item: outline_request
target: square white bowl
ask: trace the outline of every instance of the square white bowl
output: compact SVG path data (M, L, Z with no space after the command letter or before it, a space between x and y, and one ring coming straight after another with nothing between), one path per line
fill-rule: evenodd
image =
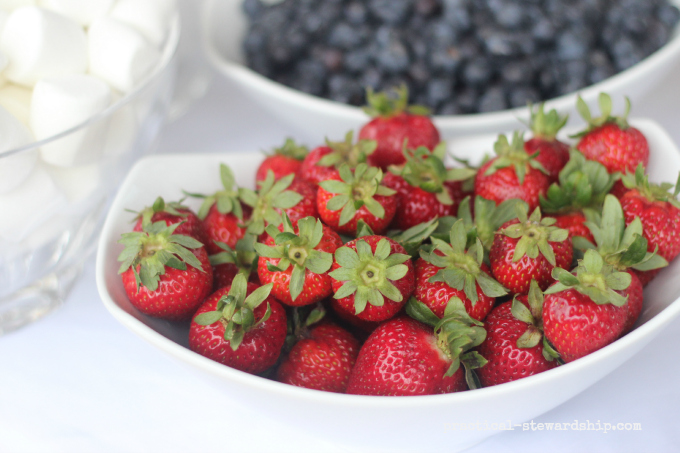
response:
M241 153L169 155L157 155L143 158L133 168L121 187L110 209L101 235L96 265L97 286L104 305L120 323L148 342L203 374L220 380L230 395L282 420L310 430L340 445L346 445L354 451L414 451L447 452L460 451L500 431L451 430L452 424L483 423L522 423L554 408L587 388L637 353L680 313L680 279L675 278L680 270L680 260L676 260L649 285L645 292L645 303L640 319L632 332L606 347L576 361L534 376L498 386L453 394L413 397L376 397L336 394L294 387L235 370L188 350L188 326L151 318L142 314L131 305L124 291L118 271L117 257L123 247L117 242L121 234L131 230L132 215L126 209L139 210L160 195L171 201L182 197L182 189L192 192L212 193L220 187L219 163L231 165L239 185L252 187L256 169L261 159L260 152ZM630 122L647 136L651 150L648 169L652 181L675 181L680 170L680 152L665 131L652 121L639 119ZM456 150L456 156L475 160L492 149L493 135L487 135L467 142ZM197 208L196 200L188 200L190 206Z

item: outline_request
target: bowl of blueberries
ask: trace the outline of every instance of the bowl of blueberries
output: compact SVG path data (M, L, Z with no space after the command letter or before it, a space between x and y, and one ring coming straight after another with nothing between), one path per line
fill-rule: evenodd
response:
M577 93L587 102L594 102L601 91L621 98L626 94L633 102L675 67L680 57L680 0L575 0L569 3L556 0L235 0L207 0L204 5L204 46L208 58L219 73L284 122L315 137L339 137L365 120L366 90L383 91L403 84L409 89L410 103L429 107L444 138L511 129L528 114L527 104L547 101L546 107L573 113Z

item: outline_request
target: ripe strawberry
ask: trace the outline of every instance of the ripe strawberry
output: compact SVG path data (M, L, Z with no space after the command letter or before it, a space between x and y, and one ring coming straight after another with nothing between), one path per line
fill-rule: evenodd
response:
M320 183L316 200L319 216L324 222L338 233L352 235L356 234L359 220L363 220L376 234L381 234L386 230L395 215L398 201L395 196L396 192L382 184L383 174L381 170L375 167L370 167L363 163L358 165L354 174L346 164L341 167L337 178L327 180Z
M642 224L643 235L647 240L647 251L657 250L657 254L669 262L676 258L680 252L680 202L676 199L680 189L680 177L672 194L668 192L674 187L669 182L658 185L649 183L642 167L638 166L634 175L627 174L623 179L624 183L629 190L620 200L621 206L623 210L626 224L632 223L637 216ZM656 276L658 270L647 270L637 274L644 286Z
M559 173L569 160L569 145L559 141L556 137L560 129L562 129L567 122L569 116L562 116L555 109L551 110L546 114L544 111L544 104L542 103L537 107L536 111L531 110L531 118L530 127L534 137L524 143L524 147L528 154L532 155L538 153L536 159L547 171L551 182L557 181Z
M265 180L269 171L273 171L276 181L290 174L298 174L303 160L308 155L308 149L304 146L297 145L293 139L287 138L283 146L279 148L275 148L273 154L267 156L260 165L257 170L255 178L258 183Z
M213 274L205 248L199 241L188 235L175 234L181 223L166 225L165 219L145 225L142 232L124 233L118 242L126 246L117 259L122 262L119 271L127 295L131 303L144 314L168 320L184 320L190 317L211 291L213 282Z
M569 213L552 215L556 222L555 222L554 226L558 228L567 230L571 239L577 236L583 237L592 242L594 239L585 223L587 219L584 213L579 211Z
M269 295L271 285L259 286L246 282L246 278L240 274L235 277L231 286L219 289L207 298L197 311L191 323L189 334L189 346L191 350L215 361L251 374L261 373L275 364L280 354L286 338L287 322L285 311L279 302Z
M204 200L198 211L198 216L202 221L208 237L206 247L209 254L216 254L222 251L214 242L221 242L232 248L236 246L237 241L244 237L245 232L244 221L244 215L247 219L250 214L249 206L244 210L239 199L239 189L235 185L235 179L232 171L226 164L220 164L220 177L223 189L209 196L185 192L187 195Z
M158 197L151 207L146 207L140 211L135 219L135 224L132 231L138 232L142 232L144 226L160 221L164 221L168 227L173 224L181 223L175 234L192 236L206 246L210 242L204 227L201 221L194 212L179 202L172 202L166 203L162 197Z
M391 97L386 93L374 93L369 89L366 95L368 106L364 109L373 119L362 127L359 133L359 138L377 141L377 149L368 158L368 163L386 170L389 165L399 165L404 163L403 147L406 141L409 148L425 147L432 150L439 144L440 140L439 132L428 116L429 112L426 108L415 106L408 106L408 89L403 86L394 90L397 98Z
M428 395L464 391L468 387L477 388L478 384L472 370L484 365L485 361L477 352L466 352L484 341L485 332L480 323L467 315L461 301L453 298L445 318L441 320L415 299L409 301L409 314L419 320L404 315L384 322L368 338L360 350L347 387L347 394L394 396Z
M588 124L588 128L584 131L577 135L579 141L576 147L581 152L589 159L598 161L604 165L610 173L632 171L640 164L646 167L649 159L649 147L645 136L637 129L628 125L627 118L630 108L630 101L626 97L626 107L623 117L611 117L612 103L609 95L601 93L599 97L599 104L602 115L597 118L593 118L587 105L579 96L577 102L577 109Z
M496 297L507 295L507 290L489 275L488 267L483 262L484 251L480 240L473 234L469 239L463 220L458 220L451 229L448 243L432 236L432 247L422 248L420 253L421 257L416 262L416 284L415 297L429 308L437 317L443 317L448 301L453 297L460 298L470 316L478 320L483 320L493 307Z
M589 354L611 343L622 334L628 314L628 307L625 306L628 298L627 290L632 282L629 272L619 272L610 266L605 264L600 254L594 250L587 250L583 259L579 263L573 274L561 268L554 268L553 277L558 281L545 292L543 315L545 335L565 362L570 362Z
M454 215L460 202L464 197L462 189L462 183L456 180L461 178L462 171L469 177L475 176L476 170L459 168L447 170L442 162L447 148L443 144L431 151L424 147L413 150L405 149L404 154L407 162L400 168L390 167L390 173L385 174L383 184L397 192L398 206L392 226L400 230L405 230L424 222L440 217Z
M336 250L330 274L335 299L346 312L352 313L360 319L370 321L381 321L391 318L399 312L413 292L415 286L413 264L402 246L388 238L375 235L362 237L351 241Z
M254 235L246 234L243 239L238 241L234 249L225 244L217 241L216 244L222 251L209 257L213 268L214 282L214 290L230 285L237 274L242 274L251 282L259 284L259 280L256 272L257 260L258 256L254 249L255 239Z
M543 294L534 279L531 284L528 295L517 296L512 300L495 307L485 320L486 339L476 350L489 362L484 366L477 371L481 384L485 387L501 384L543 372L558 365L557 354L544 337L542 316L543 304Z
M300 219L294 228L287 216L284 215L282 232L272 225L267 228L268 236L264 243L255 244L255 248L260 256L257 268L258 275L262 283L273 283L272 295L286 305L295 306L309 305L320 301L332 294L331 279L327 274L333 262L333 254L338 247L342 246L342 240L333 230L322 224L320 220L310 217Z
M301 165L299 173L300 178L312 184L318 184L322 181L330 179L337 176L339 167L346 163L352 170L360 163L365 163L368 155L375 151L377 144L374 140L360 140L355 144L353 141L353 131L350 131L346 134L344 142L332 142L327 140L325 146L320 146L314 149L306 156Z
M536 280L542 291L554 282L551 274L553 269L557 267L567 269L571 267L573 255L572 241L567 230L556 228L555 219L548 217L542 218L540 208L536 208L528 219L526 211L520 211L518 219L506 222L496 234L489 255L492 273L496 279L513 293L518 294L526 294L529 290L532 279Z
M539 204L539 197L545 194L550 183L550 179L545 168L534 158L529 155L524 149L524 142L521 134L515 133L511 144L505 135L500 135L494 146L497 156L484 164L479 170L475 178L474 186L475 194L499 204L503 201L513 198L518 198L525 201L533 211Z

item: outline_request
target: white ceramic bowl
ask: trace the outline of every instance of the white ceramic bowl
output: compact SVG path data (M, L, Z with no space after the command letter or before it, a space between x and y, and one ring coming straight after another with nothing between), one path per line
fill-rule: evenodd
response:
M241 8L242 0L206 0L203 13L203 42L206 55L218 73L235 84L256 102L264 107L307 139L320 141L327 136L333 139L343 137L346 131L357 128L367 120L367 116L358 108L307 94L271 80L251 70L244 65L241 43L247 29L247 19ZM619 103L625 95L635 102L680 62L680 26L670 41L660 49L639 63L616 75L578 91L589 105L596 105L599 92L607 92ZM443 138L450 141L459 136L513 129L518 125L518 119L527 120L528 110L523 107L491 113L448 116L435 116L434 120L441 132ZM575 116L576 92L547 101L546 106ZM680 6L680 0L670 0L675 6Z
M244 373L200 356L188 349L188 327L148 317L134 308L126 297L119 274L117 258L122 248L117 242L122 233L129 231L131 215L126 209L136 210L150 203L159 195L171 199L181 198L182 190L209 193L220 187L218 168L221 161L231 166L240 185L252 187L256 170L261 158L260 152L174 155L145 157L136 164L122 185L107 217L100 240L96 266L97 287L104 304L115 318L134 333L166 353L188 364L199 372L222 380L225 392L253 407L322 436L337 444L351 446L351 451L404 451L455 452L470 446L492 435L495 431L453 430L454 424L483 423L521 423L538 416L571 398L614 370L641 349L680 313L680 279L674 278L680 271L680 260L676 260L653 281L645 292L645 305L636 329L612 344L582 359L532 377L494 387L453 394L415 397L371 397L336 394L298 388ZM680 153L668 135L654 122L647 120L632 121L648 138L651 149L649 172L653 181L675 181L680 170ZM469 143L456 155L474 159L491 149L493 137L486 137Z

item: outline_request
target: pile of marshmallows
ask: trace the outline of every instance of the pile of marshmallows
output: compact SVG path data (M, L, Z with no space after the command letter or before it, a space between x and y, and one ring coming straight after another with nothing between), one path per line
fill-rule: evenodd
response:
M97 175L78 168L82 163L83 136L68 137L29 151L7 155L3 153L58 134L82 123L106 108L145 79L160 62L163 47L177 13L176 0L0 0L0 213L0 240L17 242L36 224L44 221L49 212L81 196L77 187L69 183L89 174L91 187L97 184Z

